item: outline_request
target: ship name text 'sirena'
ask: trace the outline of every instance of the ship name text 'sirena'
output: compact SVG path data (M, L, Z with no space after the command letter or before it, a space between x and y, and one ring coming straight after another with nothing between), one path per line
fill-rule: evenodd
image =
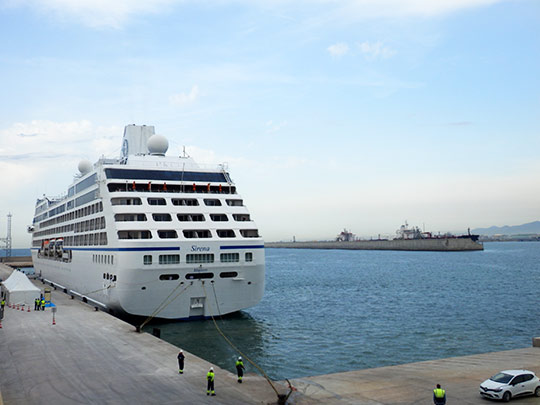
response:
M79 163L79 174L64 196L57 198L42 197L37 201L33 225L28 229L32 234L32 256L36 274L73 295L77 295L112 312L124 312L132 315L176 319L197 318L226 314L256 305L263 297L265 269L264 243L224 164L206 169L187 156L173 157L165 156L168 146L167 138L155 134L152 126L128 125L124 131L121 157L117 159L100 158L94 165L87 161Z

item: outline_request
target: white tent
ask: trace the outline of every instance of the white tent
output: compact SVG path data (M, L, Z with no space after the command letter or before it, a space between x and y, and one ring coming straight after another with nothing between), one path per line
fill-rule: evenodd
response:
M6 280L2 282L1 291L2 289L2 296L5 296L7 304L24 304L29 305L33 303L36 298L40 297L41 290L30 281L24 273L15 270Z

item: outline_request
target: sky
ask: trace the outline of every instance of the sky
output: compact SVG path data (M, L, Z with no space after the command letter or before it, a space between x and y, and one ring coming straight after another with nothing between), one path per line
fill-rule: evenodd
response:
M76 173L79 160L119 156L124 125L149 124L170 141L169 155L179 155L183 148L199 163L225 163L265 241L332 239L345 227L361 237L392 236L404 221L433 232L465 232L468 228L522 224L540 219L540 1L531 0L115 0L0 0L0 175L0 237L5 237L8 211L12 213L13 247L24 248L31 244L26 227L32 222L36 198L64 194Z

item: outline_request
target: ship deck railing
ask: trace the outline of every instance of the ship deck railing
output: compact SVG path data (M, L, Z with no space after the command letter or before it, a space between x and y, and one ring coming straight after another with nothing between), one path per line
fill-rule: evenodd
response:
M224 186L203 184L195 184L195 188L192 184L170 184L165 182L161 183L151 183L131 182L120 183L116 182L107 184L109 192L152 192L175 193L206 194L213 194L217 195L221 194L232 195L237 194L236 187L231 185Z

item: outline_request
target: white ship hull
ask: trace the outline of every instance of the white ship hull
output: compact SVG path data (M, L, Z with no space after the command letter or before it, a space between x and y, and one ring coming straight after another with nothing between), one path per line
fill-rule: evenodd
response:
M162 265L159 269L141 266L143 252L138 251L96 250L87 249L74 251L72 263L39 258L38 251L34 248L32 255L35 270L41 277L81 296L91 298L113 312L122 312L132 315L145 317L154 315L159 318L172 319L183 319L216 316L235 312L258 304L263 297L265 280L264 264L249 264L242 266L215 264L208 264L196 266ZM214 273L215 277L210 280L187 280L186 275L201 271ZM92 255L105 254L114 256L113 265L92 263ZM177 274L181 277L177 280L159 280L159 276L164 274ZM232 278L219 278L219 272L234 271L239 275ZM113 273L117 275L117 282L103 279L103 273ZM257 254L264 256L264 249L258 249ZM161 251L148 249L144 253ZM216 246L218 254L220 246Z
M54 199L44 198L37 201L33 224L28 230L33 233L32 256L36 274L75 295L111 311L137 316L176 319L200 318L227 314L256 305L264 294L265 270L264 243L224 166L211 169L200 168L190 157L165 158L165 153L151 153L153 127L128 126L124 134L124 156L119 159L101 159L92 167L89 163L79 166L82 174L76 178L65 196Z

